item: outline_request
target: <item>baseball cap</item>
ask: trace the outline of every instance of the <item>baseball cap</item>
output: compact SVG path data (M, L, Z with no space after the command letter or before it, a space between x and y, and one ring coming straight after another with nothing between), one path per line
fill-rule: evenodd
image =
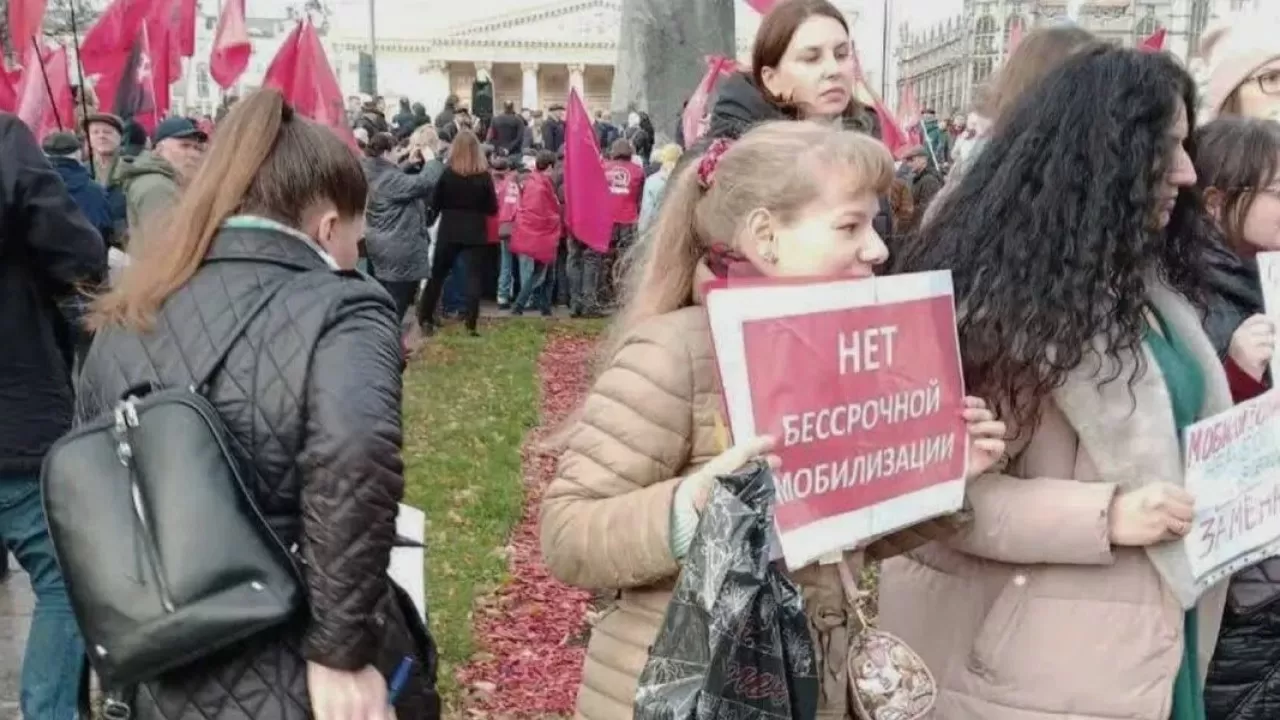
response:
M207 136L191 119L184 117L170 117L162 121L156 128L153 135L153 145L168 139L194 139L202 142L207 141Z

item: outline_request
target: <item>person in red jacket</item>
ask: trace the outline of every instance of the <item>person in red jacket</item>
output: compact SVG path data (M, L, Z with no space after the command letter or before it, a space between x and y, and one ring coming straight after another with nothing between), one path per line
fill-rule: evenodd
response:
M555 166L556 154L545 150L537 154L534 170L525 177L509 246L518 260L521 289L512 307L512 315L522 315L525 309L536 305L544 317L552 315L551 291L560 239L563 233L562 210L549 170Z
M602 276L601 296L610 305L617 301L613 269L634 244L645 178L644 169L632 161L636 150L627 139L618 139L610 147L609 158L605 163L605 173L613 201L613 229L610 250L605 259Z

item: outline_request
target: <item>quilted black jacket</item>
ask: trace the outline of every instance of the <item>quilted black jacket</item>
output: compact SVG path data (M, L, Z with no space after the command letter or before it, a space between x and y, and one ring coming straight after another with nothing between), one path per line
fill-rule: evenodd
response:
M1224 612L1223 623L1205 687L1206 720L1274 720L1280 717L1280 558L1271 558L1236 574L1231 581L1231 601Z
M397 505L403 494L400 345L392 301L378 284L357 273L332 272L317 252L289 234L269 229L223 229L194 277L164 302L153 330L145 334L114 328L99 332L86 358L78 389L77 418L83 420L106 412L128 389L149 383L167 387L188 385L266 288L291 282L251 324L210 386L209 397L257 470L253 491L259 505L286 545L300 544L310 603L294 622L151 682L138 690L134 717L146 720L299 720L310 717L304 660L351 671L373 663L389 678L404 656L416 656L412 679L396 706L400 719L439 717L434 646L410 600L389 581L386 571L394 540Z

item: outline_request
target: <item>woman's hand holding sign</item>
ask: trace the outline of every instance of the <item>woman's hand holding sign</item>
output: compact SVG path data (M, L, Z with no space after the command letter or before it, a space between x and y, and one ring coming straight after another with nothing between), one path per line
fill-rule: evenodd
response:
M966 397L963 413L970 440L970 447L967 477L971 479L979 476L988 471L1004 454L1006 447L1005 437L1006 431L1005 423L997 419L995 413L987 407L986 402L980 398Z
M1194 515L1194 498L1184 489L1171 484L1161 482L1151 484L1116 495L1111 502L1108 521L1110 539L1113 545L1143 547L1180 538L1188 534L1192 527Z
M1274 354L1276 342L1275 326L1272 320L1263 314L1256 314L1243 322L1232 335L1228 353L1237 366L1255 380L1261 381Z

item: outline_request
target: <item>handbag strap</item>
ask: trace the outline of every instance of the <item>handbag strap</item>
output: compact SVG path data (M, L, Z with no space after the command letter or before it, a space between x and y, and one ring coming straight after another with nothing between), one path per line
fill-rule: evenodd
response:
M225 345L216 354L207 369L194 377L191 387L194 391L202 393L206 390L209 383L224 364L232 349L247 331L250 324L285 287L293 282L297 276L293 276L265 290L260 297L238 321L226 341Z

